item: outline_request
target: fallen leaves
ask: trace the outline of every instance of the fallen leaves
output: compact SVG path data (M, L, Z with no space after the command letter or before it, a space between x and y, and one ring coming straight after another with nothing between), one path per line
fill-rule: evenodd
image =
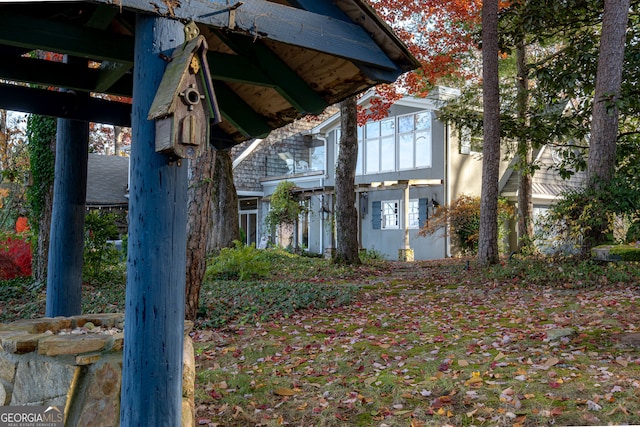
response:
M442 273L443 285L433 284L435 273L417 263L408 270L396 271L403 279L372 276L355 303L346 307L299 311L266 324L246 324L237 329L200 335L217 342L199 353L203 380L210 366L212 379L205 381L203 402L198 407L198 419L231 427L247 425L349 425L408 425L415 427L430 425L510 425L514 426L560 424L628 423L640 415L640 356L612 345L606 335L620 324L628 331L638 330L640 314L629 308L640 299L623 287L604 290L556 291L549 287L520 287L517 282L497 286L490 292L460 277ZM574 328L577 333L548 339L548 331Z

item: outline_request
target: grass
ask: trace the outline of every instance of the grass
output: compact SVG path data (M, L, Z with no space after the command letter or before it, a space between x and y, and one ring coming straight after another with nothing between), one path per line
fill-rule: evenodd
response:
M210 277L203 287L201 317L193 334L197 362L196 401L198 424L213 426L447 426L515 426L640 424L640 358L637 347L621 338L639 332L640 322L638 283L640 268L636 263L598 264L571 260L515 259L490 268L480 268L471 260L447 260L406 264L374 260L358 268L337 267L322 259L301 257L277 250L260 254L276 267L265 277L239 281ZM20 283L0 283L3 291L1 305L3 319L41 315L43 292ZM123 310L124 285L118 274L106 281L86 286L85 311ZM571 328L570 334L550 339L554 332Z

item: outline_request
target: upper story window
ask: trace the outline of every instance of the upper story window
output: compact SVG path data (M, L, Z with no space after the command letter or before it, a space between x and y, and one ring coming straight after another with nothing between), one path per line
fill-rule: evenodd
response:
M421 168L428 168L432 166L432 117L430 111L424 111L417 113L393 117L368 123L363 126L358 127L358 156L356 166L356 175L363 175ZM340 128L335 130L336 158L339 151Z
M465 154L478 153L482 152L483 141L483 137L480 135L474 134L472 130L468 127L464 126L459 130L460 154Z

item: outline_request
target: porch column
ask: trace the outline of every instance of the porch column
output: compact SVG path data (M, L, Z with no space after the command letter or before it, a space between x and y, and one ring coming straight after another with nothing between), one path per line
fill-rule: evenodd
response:
M46 317L81 315L82 275L84 240L84 225L86 202L89 126L89 122L67 119L57 119L57 126L54 190L47 271Z
M410 246L409 229L409 210L410 184L407 182L403 192L403 208L402 210L403 216L404 242L404 247L399 250L399 254L398 259L401 261L414 261L414 253Z
M180 167L176 162L170 163L167 156L155 152L155 124L146 118L167 64L160 55L171 56L173 50L184 42L183 25L178 21L141 14L136 17L132 121L132 136L127 277L120 425L124 427L155 426L181 426L182 359L185 300L187 184L187 161Z

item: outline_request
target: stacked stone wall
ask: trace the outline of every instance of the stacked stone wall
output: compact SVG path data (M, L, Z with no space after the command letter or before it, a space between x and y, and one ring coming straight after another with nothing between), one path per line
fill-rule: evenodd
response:
M122 359L124 314L100 314L93 315L22 320L9 324L0 325L0 405L23 406L28 405L64 407L65 426L119 426L120 393L122 378ZM183 355L183 386L182 427L189 427L195 425L194 389L195 385L195 366L193 345L189 334L192 326L188 321L185 325L185 335Z

